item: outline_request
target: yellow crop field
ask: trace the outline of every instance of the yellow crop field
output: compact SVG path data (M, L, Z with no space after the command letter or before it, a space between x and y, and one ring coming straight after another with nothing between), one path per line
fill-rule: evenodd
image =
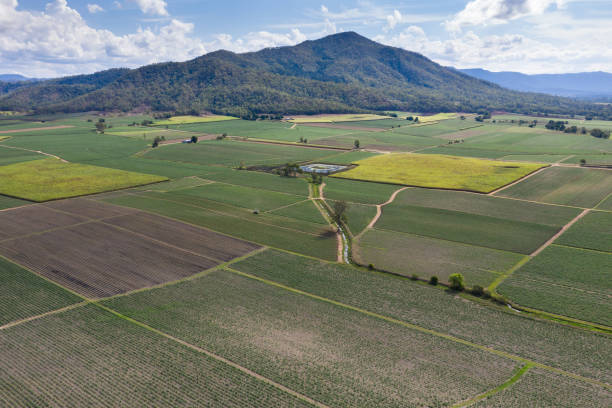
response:
M51 158L39 160L29 161L0 167L0 194L39 202L109 191L168 180L164 177L101 167L89 165L63 162L57 159Z
M207 116L174 116L168 119L155 122L155 125L171 125L184 124L201 123L223 121L232 120L236 120L239 118L234 117L219 115L211 115Z
M7 139L10 137L8 136L0 136L0 141L5 140L3 139Z
M391 117L386 116L371 114L332 114L330 115L297 116L289 120L289 122L296 123L327 123L340 122L357 121L374 120L387 119Z
M463 190L486 193L508 184L537 170L547 165L541 164L490 160L452 156L402 153L376 156L354 162L358 167L336 174L332 177L398 184L421 187Z

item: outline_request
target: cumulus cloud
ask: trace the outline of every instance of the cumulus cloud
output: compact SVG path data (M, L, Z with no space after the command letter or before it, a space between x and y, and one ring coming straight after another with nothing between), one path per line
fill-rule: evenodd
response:
M17 10L17 0L0 0L0 64L5 70L19 72L29 75L45 77L66 74L89 72L116 66L134 67L150 63L172 60L186 60L204 54L206 50L205 44L199 39L192 37L194 25L174 19L155 31L149 28L139 29L133 33L119 36L108 30L91 28L77 11L68 6L66 0L56 0L46 5L45 12L34 12Z
M87 7L89 13L94 14L99 12L103 12L104 10L100 5L96 4L88 4Z
M253 32L239 38L234 39L230 34L220 34L215 37L215 41L209 46L215 50L219 48L230 50L236 52L242 52L253 51L265 48L294 45L304 41L308 38L299 29L295 28L288 33L275 33L264 31Z
M386 18L387 24L386 29L391 29L391 30L395 28L397 24L402 22L402 15L398 10L394 10L392 14L387 16Z
M505 23L512 20L527 16L541 15L553 6L561 7L565 4L565 0L473 0L468 3L464 9L454 16L454 18L446 22L446 28L451 31L459 31L462 27Z
M143 13L150 14L165 16L169 15L167 8L167 3L163 0L134 0L139 7Z

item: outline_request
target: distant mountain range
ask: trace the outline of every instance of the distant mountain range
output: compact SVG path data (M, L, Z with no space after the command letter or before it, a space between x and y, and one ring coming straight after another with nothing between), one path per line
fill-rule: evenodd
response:
M153 110L174 112L205 111L250 117L257 113L310 114L325 112L347 112L397 110L427 112L454 111L475 112L487 110L501 110L522 113L561 114L587 114L599 117L612 117L612 107L541 94L512 91L440 65L417 53L379 44L353 32L345 32L287 47L264 49L260 51L240 54L227 51L213 52L186 62L173 62L150 65L135 69L113 69L90 75L82 75L30 83L24 82L0 84L0 110L30 110L43 113L56 112Z
M460 71L471 76L497 84L506 88L520 91L545 93L555 95L568 97L585 98L593 100L602 99L609 100L612 96L612 74L604 72L593 72L558 74L545 74L529 75L516 72L493 72L477 68L475 69L460 69Z

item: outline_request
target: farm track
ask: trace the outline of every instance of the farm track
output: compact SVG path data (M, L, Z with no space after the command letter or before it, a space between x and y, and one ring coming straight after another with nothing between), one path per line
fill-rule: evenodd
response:
M376 207L377 212L375 216L361 233L356 236L356 239L362 235L370 229L373 228L376 223L382 215L382 207L392 203L395 199L399 193L407 189L412 188L407 186L408 187L403 187L393 192L389 199L385 202L381 204L377 204Z
M13 149L19 150L26 151L39 154L57 159L65 163L69 163L68 161L56 155L55 155L48 153L43 152L39 150L34 150L18 147L12 146L8 146L0 143L0 147L8 148Z
M531 257L535 257L556 240L560 236L578 221L586 215L592 210L588 209L585 209L578 215L573 219L566 224L552 237L541 246L532 253L530 255Z
M326 183L321 183L318 188L318 192L318 197L314 197L314 192L310 193L309 196L310 199L326 221L332 226L334 226L333 222L330 218L328 211L320 206L326 206L326 204L323 192L324 187ZM337 251L337 263L349 263L349 259L345 259L345 245L348 246L348 242L344 242L347 238L343 236L342 230L339 225L335 225L336 229ZM317 188L317 187L313 185L312 188L313 189ZM311 190L309 184L309 193Z
M612 390L612 385L595 379L586 377L529 359L484 345L465 340L450 334L443 333L436 330L428 329L411 323L374 312L304 291L273 281L230 268L224 268L224 269L242 276L301 295L337 306L408 328L431 335L481 350L515 361L523 363L571 378L593 384Z

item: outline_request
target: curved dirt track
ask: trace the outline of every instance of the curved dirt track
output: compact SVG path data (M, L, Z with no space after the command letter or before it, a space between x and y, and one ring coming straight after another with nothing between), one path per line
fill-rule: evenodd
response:
M391 204L399 193L411 187L407 186L399 189L394 192L388 200L384 203L376 205L377 211L376 215L375 216L366 227L362 233L360 235L364 233L367 230L372 228L376 223L382 214L382 207L386 205Z

